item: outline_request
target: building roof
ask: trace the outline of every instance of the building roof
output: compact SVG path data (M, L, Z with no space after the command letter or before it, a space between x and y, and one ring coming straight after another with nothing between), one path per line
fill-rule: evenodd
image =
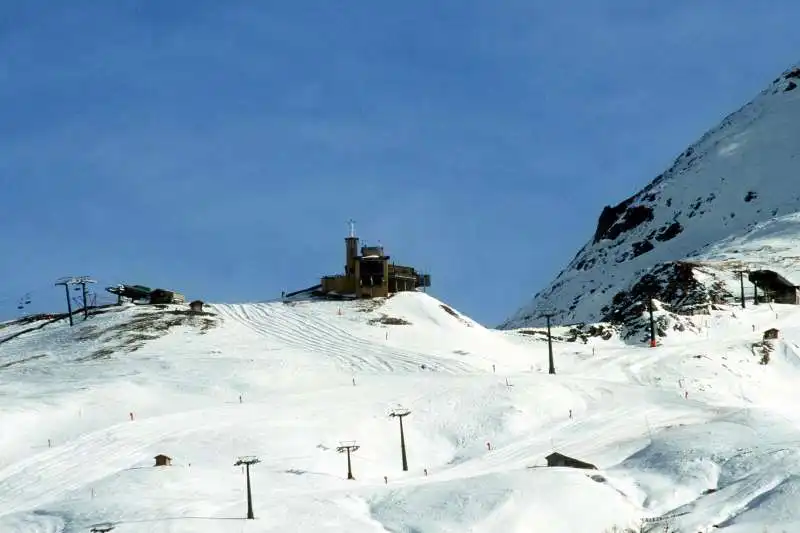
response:
M798 288L798 285L796 285L775 271L767 270L757 270L749 273L748 277L749 281L754 282L759 285L777 285L786 288Z
M545 457L548 462L552 459L564 459L575 464L579 464L587 466L587 467L596 468L593 464L565 455L557 452L554 452Z
M170 459L172 458L168 456L163 454L159 454L154 457L154 458L158 459L159 458L163 458Z
M570 457L565 455L558 452L554 452L545 457L547 458L546 459L559 458L574 459Z

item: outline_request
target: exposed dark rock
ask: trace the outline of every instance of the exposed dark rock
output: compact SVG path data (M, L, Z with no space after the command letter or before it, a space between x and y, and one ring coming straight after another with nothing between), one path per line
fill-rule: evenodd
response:
M589 338L600 338L604 340L610 340L614 335L619 333L618 328L609 324L578 324L571 326L567 333L559 334L552 334L552 339L557 342L580 342L587 345ZM543 340L547 340L547 332L545 328L526 328L518 330L521 334L537 337Z
M645 222L653 220L654 217L652 208L644 205L640 205L628 207L633 200L629 199L615 207L605 207L599 219L594 241L596 243L603 239L614 240L622 234L635 228Z
M768 340L763 340L753 344L751 348L755 356L760 356L759 364L766 365L770 362L770 354L774 351L774 347L773 343Z
M784 79L799 78L800 78L800 68L796 67L791 70L791 71L784 75Z
M793 90L797 88L797 84L793 81L790 81L784 90L784 92L788 92Z
M632 245L633 253L634 258L642 255L654 249L655 247L649 239L644 241L637 242Z
M628 207L633 202L633 197L630 197L616 206L605 206L602 211L598 221L598 223L594 237L594 242L596 243L603 239L611 228L617 221L621 215L623 215Z
M658 242L664 242L668 241L672 239L678 235L683 231L683 227L679 222L675 222L659 231L655 238Z
M385 314L381 314L380 318L374 318L369 320L368 323L372 325L378 324L391 325L408 325L412 323L404 319L397 317L392 317Z
M695 279L693 270L697 266L688 262L670 262L658 265L642 276L637 283L633 285L629 291L621 291L615 294L610 305L603 308L603 321L626 326L625 337L641 334L648 326L646 321L642 322L642 317L647 310L647 305L650 298L657 300L668 306L672 313L679 315L690 315L708 313L710 306L723 301L730 296L723 282L716 282L708 286L701 283ZM665 322L659 329L659 335L665 335L670 326ZM671 328L682 327L679 321L673 321Z
M758 198L758 197L757 193L753 191L749 191L745 197L744 200L746 202L750 202L753 200Z

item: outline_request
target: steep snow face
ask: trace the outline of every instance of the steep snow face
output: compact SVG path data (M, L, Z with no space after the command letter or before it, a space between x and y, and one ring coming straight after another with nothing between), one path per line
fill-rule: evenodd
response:
M751 102L729 116L679 156L671 167L639 192L614 207L606 206L600 215L595 235L547 288L535 295L533 301L519 310L501 326L504 330L538 323L537 312L546 308L563 312L562 319L566 322L592 322L602 319L616 293L630 286L637 278L657 264L707 252L713 245L730 236L743 234L775 217L800 212L800 180L796 176L800 155L800 69L794 68L785 72Z
M784 216L779 216L755 225L743 233L730 236L704 249L699 258L718 263L746 260L747 265L752 269L770 268L776 270L789 279L796 282L800 281L800 216L800 212Z

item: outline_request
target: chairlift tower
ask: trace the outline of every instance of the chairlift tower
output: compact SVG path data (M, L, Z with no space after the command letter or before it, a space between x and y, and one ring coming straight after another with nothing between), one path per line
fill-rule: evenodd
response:
M340 446L337 447L337 453L346 453L347 457L347 465L348 469L347 478L349 480L353 480L355 479L352 473L351 454L358 450L361 447L357 445L355 441L343 441L345 442L340 442Z
M251 456L245 456L237 458L238 459L234 466L240 466L244 465L246 469L246 479L247 501L247 519L254 519L250 478L250 466L258 463L261 461L257 457Z
M70 326L74 325L72 314L72 308L70 298L69 290L69 286L71 282L74 278L70 277L63 277L65 278L60 278L56 281L55 286L63 285L65 289L66 301L67 299L68 314Z
M740 281L741 297L741 307L744 309L746 306L745 302L744 279L744 274L749 272L749 269L745 268L734 269L733 272L739 274Z
M399 418L400 430L401 451L402 461L402 467L403 471L408 471L408 466L406 454L406 449L404 437L403 418L411 413L411 410L401 407L393 409L388 416L393 417Z
M541 312L541 316L546 318L547 332L548 350L549 374L556 374L554 363L553 350L552 346L551 325L551 318L557 315L558 313L554 311Z
M88 318L88 310L86 292L86 284L95 283L97 282L88 276L81 276L77 277L71 276L66 276L58 279L55 284L56 286L63 285L65 288L65 292L67 300L68 311L70 326L74 325L72 309L69 293L69 289L70 285L80 285L80 290L82 291L84 314L85 319ZM78 291L78 286L74 288Z
M96 281L92 279L88 276L81 276L77 278L76 277L74 283L81 286L82 295L84 312L84 318L87 319L88 317L88 308L87 291L86 284L96 283Z
M657 347L656 331L654 315L654 309L653 298L651 295L648 299L649 322L650 330L650 346L654 348Z

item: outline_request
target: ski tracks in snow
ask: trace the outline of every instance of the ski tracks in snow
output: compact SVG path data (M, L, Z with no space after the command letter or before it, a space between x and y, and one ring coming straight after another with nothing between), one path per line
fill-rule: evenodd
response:
M247 304L245 305L215 305L214 310L224 317L239 322L260 335L290 347L314 353L325 354L335 359L338 364L349 370L380 372L415 371L425 368L435 371L451 373L470 373L476 370L462 362L413 351L394 349L356 336L333 324L325 318L299 312L290 306L267 304Z

